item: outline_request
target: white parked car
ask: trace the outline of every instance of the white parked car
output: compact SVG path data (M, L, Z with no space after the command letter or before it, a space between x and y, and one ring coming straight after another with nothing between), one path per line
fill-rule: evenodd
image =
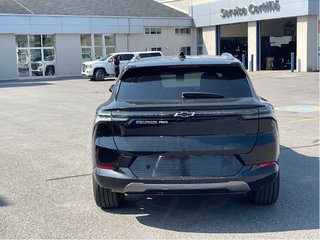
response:
M113 60L118 56L120 56L120 73L126 64L127 65L129 61L133 61L138 58L163 57L162 56L164 55L159 51L147 51L143 52L124 52L108 54L108 55L100 59L93 61L84 62L82 65L82 75L86 76L92 80L102 80L106 77L108 76L112 76L115 74L114 69Z
M32 75L35 76L43 76L43 75L47 76L51 76L55 75L55 57L53 56L49 56L45 58L44 61L39 61L31 62Z

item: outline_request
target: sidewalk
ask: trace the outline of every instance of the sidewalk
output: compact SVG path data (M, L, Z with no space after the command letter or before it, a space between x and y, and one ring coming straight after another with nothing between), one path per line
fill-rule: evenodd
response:
M267 70L263 71L259 71L251 72L247 71L250 77L252 76L253 77L258 76L256 77L262 76L275 77L279 78L296 77L301 77L312 76L312 78L317 78L318 76L318 80L320 77L319 72L292 72L289 70L277 70L269 71L271 70Z

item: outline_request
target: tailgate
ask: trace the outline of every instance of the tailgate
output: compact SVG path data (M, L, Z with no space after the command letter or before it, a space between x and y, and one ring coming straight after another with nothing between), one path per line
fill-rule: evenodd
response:
M177 155L182 155L233 154L241 154L250 152L253 148L257 139L258 129L258 117L257 119L258 108L239 108L237 109L194 110L191 109L178 111L113 111L112 115L115 120L113 127L113 131L114 141L119 151L126 155L138 155L166 153ZM115 119L121 119L118 123Z

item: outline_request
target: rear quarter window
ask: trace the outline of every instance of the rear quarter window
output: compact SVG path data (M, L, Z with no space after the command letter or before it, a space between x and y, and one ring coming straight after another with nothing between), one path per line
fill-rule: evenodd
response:
M183 100L182 95L183 92L199 92L212 93L221 95L225 98L237 98L252 97L252 93L245 73L239 66L225 66L207 65L203 66L189 65L184 66L146 67L128 69L121 78L120 85L117 96L117 100L122 101L160 101L175 100L179 101Z
M158 52L154 52L156 53L141 53L139 54L140 58L157 57L161 56L162 55Z
M134 54L125 54L121 55L121 60L123 61L127 61L131 60L134 56Z

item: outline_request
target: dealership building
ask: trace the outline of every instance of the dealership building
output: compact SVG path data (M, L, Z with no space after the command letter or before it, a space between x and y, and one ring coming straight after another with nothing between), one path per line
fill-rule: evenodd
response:
M290 69L292 54L296 71L314 71L319 70L320 43L319 36L319 0L162 0L13 0L0 0L0 80L52 77L60 77L79 76L81 72L81 65L83 61L98 59L112 52L156 50L162 51L164 55L176 55L183 50L187 55L194 54L200 55L205 54L214 55L229 52L242 61L250 70L283 70Z
M281 70L290 69L291 55L294 57L294 66L297 71L314 71L319 70L320 45L319 0L208 0L159 0L159 2L181 9L190 13L193 18L195 27L202 32L203 40L203 54L220 54L223 52L229 52L241 60L243 59L246 66L250 69L250 65L255 70Z
M195 43L194 31L192 18L185 13L152 0L50 0L0 0L0 80L53 77L81 76L81 61L94 60L112 52L158 50L162 51L164 55L177 55L182 50L190 54L195 54L193 47Z

